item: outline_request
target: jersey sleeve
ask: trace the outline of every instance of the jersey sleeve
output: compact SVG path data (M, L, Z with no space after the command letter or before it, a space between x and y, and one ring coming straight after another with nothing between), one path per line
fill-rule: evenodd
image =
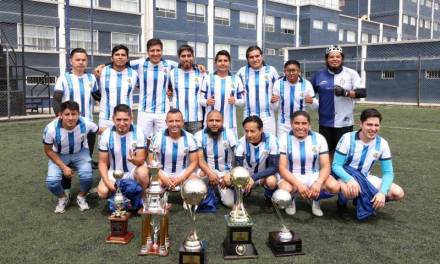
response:
M353 89L361 89L365 88L365 85L358 73L359 72L355 72L357 71L352 70L352 81Z
M276 80L278 80L280 76L279 75L276 69L275 68L271 66L272 76L272 84L274 84Z
M319 155L326 154L329 152L328 147L327 141L326 140L321 134L317 134L317 142L319 150Z
M202 136L203 130L201 130L197 132L194 136L195 140L196 140L197 146L200 150L201 149L203 148L203 144L202 140L203 142Z
M178 63L176 61L170 60L166 60L167 64L170 65L171 69L176 68L178 67Z
M89 121L89 120L85 118L83 119L86 125L87 131L90 132L96 133L98 130L98 125L93 122Z
M64 74L59 76L54 87L54 91L59 91L64 92L65 85L64 82L65 79Z
M234 133L231 129L227 129L227 137L229 144L230 148L233 148L237 146L238 142L238 141Z
M392 157L389 145L387 141L382 138L381 154L379 159L382 160L387 160L392 159Z
M210 79L214 75L210 75L206 77L205 77L202 82L200 91L199 98L200 105L205 107L207 106L206 103L208 98L208 94Z
M280 154L285 154L283 155L287 154L287 138L289 135L288 133L284 133L281 137L279 141L279 150Z
M54 130L52 125L51 127L52 122L45 127L43 134L43 143L47 145L51 145L54 144L54 140L55 136L54 135Z
M137 139L136 145L137 145L136 149L146 149L146 139L144 134L142 128L138 127L136 127Z
M99 151L104 152L108 152L109 148L108 146L109 144L109 138L112 127L108 127L101 136L99 140L98 149Z
M239 140L236 148L235 151L234 155L237 157L244 157L245 155L245 144L243 139L245 138L243 138Z
M276 137L271 135L270 138L270 153L268 154L273 155L278 155L280 154L279 147L279 143L277 138Z
M198 145L196 140L194 136L188 133L189 138L188 139L188 145L189 151L190 153L198 150Z
M129 61L130 67L131 67L135 70L138 70L141 64L142 65L144 61L144 60L142 57L141 59L131 60Z
M339 141L336 147L336 152L338 152L343 155L347 155L349 151L350 147L350 143L351 139L350 140L351 135L350 131L349 133L344 134Z

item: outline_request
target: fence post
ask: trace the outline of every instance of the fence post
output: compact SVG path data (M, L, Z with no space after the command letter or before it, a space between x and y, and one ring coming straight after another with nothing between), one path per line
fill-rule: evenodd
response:
M11 89L10 84L10 74L9 67L10 69L9 54L9 47L10 46L6 45L6 76L7 96L7 111L8 119L10 119L11 115L11 113L10 108L11 110L10 93Z
M418 56L418 71L417 88L417 106L420 107L420 103L421 87L421 79L422 75L421 70L421 56Z

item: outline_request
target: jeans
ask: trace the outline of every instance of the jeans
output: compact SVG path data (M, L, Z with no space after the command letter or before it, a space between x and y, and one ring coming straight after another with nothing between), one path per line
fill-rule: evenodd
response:
M79 178L80 184L80 192L87 192L91 187L93 181L91 161L90 155L88 149L84 148L80 152L73 154L58 154L63 163L72 167L76 171ZM59 197L63 195L64 190L61 184L62 177L63 173L62 169L57 166L52 160L49 160L48 165L48 174L46 180L46 184L48 188L55 196Z

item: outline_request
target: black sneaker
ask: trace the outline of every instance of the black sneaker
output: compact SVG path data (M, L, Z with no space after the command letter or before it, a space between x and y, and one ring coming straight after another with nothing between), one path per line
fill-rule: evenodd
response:
M268 214L274 213L274 209L273 204L270 198L265 197L265 201L263 207L263 211Z

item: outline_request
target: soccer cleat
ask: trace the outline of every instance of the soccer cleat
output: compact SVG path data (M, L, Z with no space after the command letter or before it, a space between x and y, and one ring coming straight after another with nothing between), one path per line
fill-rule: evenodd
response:
M318 216L323 216L323 212L320 207L320 202L318 201L313 201L312 204L312 211L313 215Z
M56 213L64 213L67 206L69 202L69 196L64 196L66 197L58 198L58 201L56 207L54 211Z
M78 195L76 201L80 211L84 211L90 209L90 208L86 200L86 198Z
M295 199L292 199L292 200L291 204L286 207L285 209L285 213L288 215L294 215L296 212L296 206Z

